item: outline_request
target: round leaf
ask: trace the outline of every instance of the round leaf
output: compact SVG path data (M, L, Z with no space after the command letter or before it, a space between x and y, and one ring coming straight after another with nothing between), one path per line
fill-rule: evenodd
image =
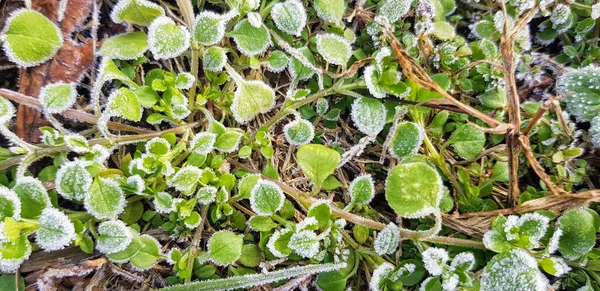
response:
M443 195L444 189L441 178L436 170L424 163L418 162L414 163L401 164L392 169L388 174L386 182L386 198L390 206L401 216L411 218L423 217L434 212L438 211L438 206Z
M345 0L314 0L314 8L316 11L318 16L326 22L328 23L332 23L336 24L341 22L343 16L346 10L347 4Z
M290 144L295 145L301 145L306 144L313 140L314 136L314 128L313 124L309 121L299 117L297 119L285 125L283 129L286 139Z
M376 136L382 130L386 123L386 116L387 112L385 108L384 104L375 99L367 98L356 98L352 106L351 116L354 123L358 130L367 135L372 136Z
M188 49L190 45L190 35L187 29L182 26L177 26L172 19L163 16L154 20L148 29L148 42L150 50L156 59L167 59L176 57L180 55Z
M72 107L76 100L77 92L75 88L75 84L71 83L52 83L54 84L49 84L43 87L40 92L39 99L43 106L46 111L51 114L57 113L61 113L68 109Z
M235 233L227 231L220 231L213 234L208 243L209 252L211 260L220 265L226 265L231 264L238 260L242 256L243 242L243 238Z
M317 50L325 60L329 63L337 65L345 66L352 54L352 50L351 45L347 40L340 36L330 33L316 35L316 44Z
M350 185L349 189L349 193L351 198L351 204L361 206L369 204L373 198L375 193L374 183L371 175L362 175L355 178Z
M96 246L99 251L106 254L110 254L120 252L125 250L129 245L132 241L134 236L133 231L126 225L122 221L116 220L106 221L99 224L97 229L98 237Z
M21 202L21 216L25 218L35 218L39 216L45 208L51 206L51 202L45 187L43 185L39 180L31 177L23 177L18 179L13 189Z
M161 6L146 0L120 0L114 7L110 16L113 22L118 23L125 21L135 24L146 26L150 25L155 18L166 15Z
M464 124L457 128L454 132L448 141L448 143L452 144L456 152L461 158L466 159L470 159L474 158L481 153L484 147L485 143L485 134L481 131L476 129L468 124Z
M271 11L271 16L277 28L283 31L288 34L292 35L299 36L306 23L307 18L306 11L303 5L300 1L296 0L289 0L283 3L278 3L274 5Z
M142 108L137 97L135 93L129 89L125 87L121 87L113 92L109 97L108 102L108 107L112 113L125 118L132 121L140 121L142 114Z
M272 215L279 211L283 205L285 198L283 192L280 187L276 184L270 181L264 180L259 180L252 189L250 197L250 204L253 211L259 215L268 216Z
M93 180L91 174L86 169L86 164L81 161L73 161L65 163L61 166L57 173L55 182L58 193L62 195L64 198L75 201L83 201L84 198Z
M424 134L421 128L417 124L410 122L400 122L397 126L393 136L390 143L389 151L391 155L397 158L400 158L416 153L421 146L424 138Z
M39 246L46 251L53 251L62 249L70 245L71 241L77 237L74 226L70 219L62 212L54 208L45 208L39 218L40 227L36 233L36 241Z
M499 254L492 258L487 264L481 277L481 290L516 290L531 291L546 290L547 280L540 272L537 267L537 263L535 259L523 249L514 249L513 250Z
M97 178L91 185L87 191L85 196L84 203L87 211L95 217L99 219L116 219L119 214L123 212L125 205L125 196L117 181L107 178Z
M560 231L559 244L558 243L559 250L564 257L569 260L575 260L585 255L592 250L596 242L596 232L597 230L594 223L594 215L589 212L589 210L581 209L575 209L567 212L560 217L557 223L557 231Z
M228 35L232 37L237 45L238 48L241 53L249 57L264 53L271 44L271 40L269 32L264 24L259 27L254 27L246 18L237 23L233 29Z

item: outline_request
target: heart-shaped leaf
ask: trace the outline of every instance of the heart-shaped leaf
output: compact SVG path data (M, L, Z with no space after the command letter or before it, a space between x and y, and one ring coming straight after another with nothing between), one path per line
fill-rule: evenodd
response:
M62 46L63 40L60 30L56 25L42 14L36 11L29 9L20 9L13 12L6 22L5 28L0 36L0 40L4 43L3 48L10 61L14 62L21 67L31 67L45 62L53 57Z
M440 201L443 195L444 189L441 178L436 170L424 163L417 162L411 163L401 164L393 168L388 174L386 182L386 198L390 206L400 216L411 218L417 218L425 216L438 211Z
M238 149L241 139L243 135L239 131L229 130L219 136L216 140L214 144L214 148L222 152L228 153L233 152Z

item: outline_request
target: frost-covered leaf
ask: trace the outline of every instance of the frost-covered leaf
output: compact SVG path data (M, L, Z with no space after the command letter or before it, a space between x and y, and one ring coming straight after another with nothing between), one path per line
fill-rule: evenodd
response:
M132 241L134 236L132 229L119 220L112 220L110 221L106 221L99 224L97 230L98 235L96 248L101 252L106 254L110 254L120 252L126 249Z
M237 23L233 29L228 35L233 38L240 52L249 57L264 53L271 44L271 38L267 28L264 24L259 27L254 27L249 20L245 19Z
M211 260L220 265L228 265L233 263L239 259L242 255L243 241L242 237L232 232L228 231L218 231L212 235L208 243L208 251L210 255Z
M468 124L463 124L455 130L451 136L448 141L449 144L452 144L457 155L464 159L470 159L474 158L481 153L484 147L486 139L485 137L485 133L475 128Z
M214 202L217 194L217 188L213 186L205 186L197 190L196 197L199 204L208 205L213 202Z
M78 153L85 153L90 152L91 148L86 138L85 137L78 134L68 134L64 136L64 139L65 143L71 151Z
M565 274L569 272L571 268L566 262L563 258L553 257L548 257L550 258L545 258L538 261L541 268L547 273L551 275L556 277L560 277Z
M95 217L99 219L116 219L119 214L123 212L125 205L125 196L118 182L110 178L97 178L91 185L85 194L84 205L87 211Z
M475 258L472 252L462 252L458 254L453 258L450 266L452 271L456 271L456 270L465 272L466 271L470 271L475 265Z
M178 74L175 80L175 86L177 89L186 90L190 89L193 85L195 83L196 79L193 74L192 74L188 72L184 72L179 74Z
M303 230L293 234L290 239L288 246L291 249L297 254L302 257L307 258L311 258L318 254L319 248L319 241L315 232L308 230Z
M365 174L357 177L353 180L348 189L349 194L351 199L351 204L361 206L368 205L371 201L375 195L375 191L373 179L370 174Z
M93 181L91 174L86 169L86 162L77 160L69 162L62 165L57 172L55 181L57 192L67 199L80 202L83 201L89 188Z
M369 98L356 98L352 106L351 116L354 123L358 130L367 135L372 136L376 136L382 130L386 123L386 109L384 104L375 99Z
M316 11L318 16L326 22L328 23L332 23L336 24L341 23L342 18L346 10L347 4L346 0L314 0L314 8Z
M364 77L368 89L370 94L374 97L381 99L381 98L385 98L388 92L384 87L379 84L380 80L379 79L379 73L377 69L376 65L370 65L365 68L364 73Z
M384 2L384 4L379 8L378 15L386 18L389 24L393 24L399 20L408 13L411 7L411 0L389 0Z
M40 215L39 220L40 227L36 233L36 242L44 251L53 251L62 249L70 245L71 241L77 237L73 223L64 213L54 208L45 208Z
M163 16L154 20L148 29L148 40L149 48L155 59L167 59L176 57L180 55L188 49L190 45L190 35L187 29L182 26L177 26L173 20L168 17Z
M396 158L400 158L405 157L411 154L417 153L422 144L424 137L424 133L422 129L418 124L411 122L399 122L390 143L389 150L390 154Z
M110 112L116 115L127 119L136 122L141 120L142 112L142 108L137 97L135 93L128 88L122 87L117 90L114 90L111 94L108 99L108 107L110 110Z
M201 11L196 18L193 30L194 32L194 41L206 46L213 45L221 41L225 34L225 27L228 20L227 18L223 16L210 11Z
M329 205L330 202L327 200L319 199L310 206L307 213L307 217L316 219L317 223L316 226L320 228L324 228L328 226L330 221L331 212L331 208ZM300 229L299 224L298 224L296 229Z
M6 99L2 97L0 97L0 125L4 125L15 116L15 108L13 104L9 101Z
M295 57L292 58L289 69L290 69L290 73L293 78L301 81L310 79L314 75L314 71L301 61ZM310 64L314 65L315 59L311 51L306 47L302 47L297 50L308 60Z
M15 273L16 271L24 261L28 259L32 251L31 245L26 235L21 235L17 240L12 242L8 241L0 241L0 272L9 273Z
M155 197L154 200L154 207L157 212L167 214L176 211L176 206L173 198L170 193L164 192L158 192Z
M273 222L273 220L269 217L265 216L261 216L255 215L257 216L253 216L248 220L248 224L253 230L264 232L269 231L277 227L278 225L277 223Z
M222 152L228 153L233 152L238 149L241 140L243 136L243 134L237 131L232 130L228 130L217 138L214 144L214 148Z
M592 145L597 148L600 148L600 115L598 115L591 120L590 126L589 133L591 137Z
M259 180L252 189L250 196L250 204L253 211L259 215L268 216L272 215L279 211L283 205L285 198L283 192L280 187L276 184L270 181L264 180Z
M285 52L278 50L276 50L271 52L271 54L268 59L268 63L267 64L269 71L276 73L282 72L287 66L289 62L289 58Z
M145 147L146 153L148 153L157 156L163 156L167 154L170 150L171 147L169 141L163 138L159 137L156 137L146 142Z
M445 266L447 261L449 260L449 256L447 251L443 249L434 247L427 248L422 254L424 267L430 274L434 276L438 276L442 274L444 266Z
M386 182L386 198L390 206L401 216L410 218L413 217L423 217L427 215L438 211L440 201L443 195L444 189L440 175L432 168L424 163L416 162L412 163L401 164L393 168L388 174Z
M5 220L5 218L10 217L16 220L20 220L21 216L21 202L18 195L13 191L4 186L0 186L0 222Z
M203 171L197 167L193 166L183 166L176 174L169 178L167 182L170 187L174 187L176 190L181 192L189 196L195 190Z
M127 248L122 251L114 253L108 254L105 255L113 262L116 263L123 263L127 262L130 258L137 254L142 246L142 243L140 237L135 232L131 242L127 247Z
M252 80L248 81L243 78L236 72L231 69L227 68L228 73L234 80L236 84L236 89L231 107L230 107L234 117L238 123L244 124L253 119L259 114L269 112L275 104L275 92L270 86L259 80Z
M431 34L440 40L450 40L454 38L456 34L455 30L453 26L447 22L443 21L437 21L433 23L433 28L431 32Z
M110 58L105 57L100 64L98 74L98 79L95 83L94 90L101 90L101 87L97 87L103 85L103 83L112 80L119 80L123 82L132 88L136 88L139 86L130 79L127 75L122 72Z
M54 83L43 86L40 92L39 99L43 106L46 111L51 114L61 113L68 109L72 107L76 100L77 94L76 88L74 83Z
M138 237L141 244L136 254L130 258L131 265L137 269L141 270L145 270L149 269L156 264L157 261L162 257L161 246L159 242L153 237L148 235L142 235Z
M301 145L306 144L313 140L314 136L314 128L313 124L309 121L305 119L298 117L297 119L287 124L283 127L283 131L288 142L293 145Z
M307 18L306 11L303 5L300 1L296 0L288 0L282 3L278 3L274 5L271 11L271 16L277 28L283 31L288 34L292 35L299 36L302 30L306 25Z
M185 218L184 223L185 227L189 229L194 229L199 226L202 221L202 218L198 212L194 211L192 211L189 216Z
M325 60L329 63L337 65L345 66L350 58L352 54L352 48L350 43L344 38L338 35L330 33L325 33L316 35L316 44L317 50Z
M390 254L394 253L397 249L399 245L400 241L400 229L393 223L389 223L383 230L378 233L376 238L374 242L374 249L379 255Z
M10 61L21 67L31 67L46 62L54 56L62 45L63 41L62 35L59 28L51 21L42 14L36 11L29 9L20 9L13 12L6 21L5 27L0 35L0 39L3 43L4 52L8 57Z
M340 156L338 152L323 145L317 144L307 144L299 147L296 156L297 161L304 174L309 177L314 184L320 187L327 177L332 174L337 167L340 159Z
M98 52L102 56L114 59L127 60L134 60L143 56L148 49L148 36L143 32L136 32L126 33L111 37L103 42L102 46Z
M558 81L558 87L560 92L566 96L562 99L567 105L567 111L580 120L585 121L589 121L596 116L600 110L600 68L593 65L577 69L573 69L562 75Z
M262 26L262 15L261 17L260 13L254 12L249 12L247 15L248 20L253 27L258 28Z
M222 71L227 61L227 57L226 52L222 47L212 46L204 51L203 56L203 66L204 70L215 72Z
M146 26L150 25L154 19L165 15L165 13L161 6L147 0L120 0L114 7L110 15L113 22L118 23L125 21L135 24Z
M520 249L513 249L513 250L499 254L492 258L487 264L481 277L481 290L512 290L537 291L546 290L548 281L542 273L538 270L536 259L524 250Z
M560 231L561 234L558 240L558 247L561 254L568 260L575 260L585 255L592 250L595 245L596 239L596 229L594 220L597 215L588 209L574 209L567 212L560 217L556 226Z
M217 134L209 132L200 132L195 135L190 145L190 150L196 153L200 154L205 155L209 153L213 150L214 146L217 136Z
M21 203L21 207L20 216L26 218L36 218L41 214L43 209L51 206L51 202L45 187L43 185L38 179L31 177L22 177L16 180L18 181L13 188L13 191L17 194L18 198Z
M391 264L387 262L385 262L381 264L374 270L369 283L369 290L372 291L376 291L383 290L383 289L386 279L388 279L394 270L395 267Z
M248 174L238 181L238 195L234 198L245 199L249 199L251 195L252 190L256 184L261 178L259 174Z

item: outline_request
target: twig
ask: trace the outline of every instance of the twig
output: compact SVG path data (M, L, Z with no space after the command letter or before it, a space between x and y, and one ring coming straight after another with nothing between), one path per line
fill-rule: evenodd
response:
M541 180L545 183L548 188L553 195L558 195L562 192L565 192L562 189L559 191L544 170L535 157L531 149L529 139L526 135L521 135L518 140L523 150L524 154L530 163L533 169Z

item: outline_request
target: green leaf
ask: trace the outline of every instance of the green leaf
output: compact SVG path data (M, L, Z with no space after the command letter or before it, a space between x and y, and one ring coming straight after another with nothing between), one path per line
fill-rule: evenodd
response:
M254 27L247 19L243 19L235 25L232 31L228 33L228 36L232 37L241 53L249 57L264 53L271 44L271 38L267 27L263 24L258 27Z
M513 249L513 250L496 255L487 264L481 277L481 290L518 290L529 291L546 290L548 281L545 276L540 273L538 269L536 260L527 251L520 249ZM509 276L506 274L512 274Z
M272 51L268 59L268 63L267 63L269 71L276 73L281 72L286 68L290 60L286 53L282 51L278 50L273 50L275 51Z
M46 111L51 114L61 113L68 109L72 107L76 100L77 94L76 88L74 83L54 83L46 85L42 88L40 92L39 99L43 106Z
M336 24L341 23L342 19L347 7L347 4L345 0L314 0L314 8L316 11L318 16L322 19L327 23L332 23Z
M156 264L156 263L162 256L160 243L154 238L148 235L140 235L139 240L141 245L136 253L130 259L132 266L136 268L141 270L145 270L149 269Z
M196 153L204 155L209 153L213 150L216 140L217 136L218 135L210 132L200 132L195 135L190 145L190 150Z
M15 241L4 241L0 242L0 272L7 273L15 273L20 266L24 261L28 259L31 253L32 249L31 245L26 235L22 235Z
M563 257L569 260L575 260L585 255L592 250L596 241L596 234L595 219L594 215L585 209L576 209L568 211L560 217L556 225L557 229L555 232L560 232L558 240L558 247Z
M205 11L200 12L196 18L193 29L194 35L194 41L206 46L212 45L216 44L221 41L225 34L226 24L228 20L227 16L217 14L211 11Z
M17 180L13 190L17 195L21 203L21 217L28 218L37 218L45 208L51 206L51 202L45 187L43 185L39 180L31 177L22 177Z
M450 40L454 38L456 34L453 26L447 22L443 21L437 21L433 23L433 29L431 33L435 37L440 40Z
M371 201L375 195L375 191L373 179L370 174L365 174L357 177L352 181L348 190L351 198L351 204L354 205L361 206L368 205Z
M203 170L197 167L191 166L183 166L176 174L169 178L167 182L170 187L174 187L176 190L188 195L194 192L202 174Z
M205 186L197 190L196 196L198 203L201 204L207 205L215 201L216 197L218 191L216 187L212 186Z
M112 59L129 60L134 60L143 56L148 49L148 36L143 32L131 32L114 36L104 41L101 48L98 52L101 56L108 57Z
M481 153L484 147L486 139L485 137L485 133L475 128L468 124L464 124L456 129L448 141L448 143L453 145L457 155L464 159L470 159L474 158Z
M386 123L386 116L387 112L385 106L378 100L370 98L356 98L352 105L351 116L354 123L358 130L367 135L371 136L375 136L381 132Z
M262 216L256 215L258 216L252 216L248 222L248 225L252 228L257 231L263 232L267 232L277 227L278 225L277 223L273 222L273 221L270 217L266 216Z
M290 65L290 73L293 78L301 81L310 79L314 75L314 71L308 67L295 57L292 58ZM315 59L311 51L307 47L303 47L298 49L298 50L303 56L307 58L310 63L314 65Z
M114 62L109 58L103 58L102 62L99 67L98 80L95 85L94 90L101 90L101 86L102 86L104 82L112 80L118 80L126 83L129 87L136 88L139 86L134 82L116 66Z
M225 50L217 46L213 46L205 50L204 49L203 60L203 66L204 70L213 72L217 72L222 71L227 61L227 56Z
M288 0L282 3L278 3L274 5L271 11L271 16L277 28L290 35L300 36L302 30L306 25L307 18L306 11L303 5L300 1L296 0Z
M0 221L4 221L4 219L10 217L16 220L20 220L21 206L21 202L19 198L15 192L9 189L4 186L0 186Z
M352 48L350 43L344 38L335 34L329 33L319 34L316 37L316 44L317 50L325 60L329 63L337 65L345 66L350 58L352 54Z
M293 145L301 145L306 144L312 141L314 137L314 128L313 124L309 121L298 116L295 120L287 124L283 127L283 131L288 142Z
M567 105L567 111L578 119L584 121L589 121L596 116L600 110L600 77L600 68L593 66L587 66L587 67L571 70L560 77L558 83L559 92L566 97L562 99Z
M217 138L214 144L214 148L222 152L229 153L236 151L238 148L242 137L242 133L233 130L229 130Z
M378 15L387 18L390 25L396 22L406 15L410 9L411 5L411 1L403 0L389 0L384 2L384 4L379 8Z
M90 186L85 195L84 204L88 212L98 219L116 219L119 214L123 212L125 205L125 196L118 182L109 178L97 178Z
M190 45L190 35L187 29L182 26L177 26L173 20L164 16L158 18L152 22L148 29L148 42L149 48L155 59L168 59L176 57L180 55L188 49Z
M242 255L239 259L238 262L243 265L247 267L251 267L253 268L259 266L263 259L260 254L257 246L253 244L246 244L245 246L244 244L242 251Z
M40 226L36 233L36 242L44 251L54 251L62 249L70 245L72 240L76 239L77 235L76 235L74 226L71 220L67 216L67 215L55 208L45 208L42 212L39 218L39 222Z
M374 242L374 248L376 252L380 255L389 254L393 254L398 248L400 241L400 229L393 223L389 223L383 230L378 233L376 238Z
M294 233L290 238L288 245L288 247L294 251L298 255L305 258L312 258L318 254L319 250L319 240L315 232L310 230L302 230Z
M261 179L256 183L252 189L250 197L250 204L253 211L259 215L268 216L272 215L279 211L283 205L285 198L283 192L279 186L273 182L266 180Z
M175 203L173 198L170 193L164 192L159 192L155 194L154 202L154 207L157 212L162 213L169 214L172 212L176 211L176 208Z
M251 192L254 187L259 180L261 178L259 174L248 174L238 181L238 194L235 198L238 200L245 199L249 199L251 195Z
M127 119L136 122L141 120L142 112L142 108L138 99L135 93L129 89L125 87L121 87L110 95L108 99L108 107L111 112L119 116Z
M314 217L317 221L317 227L324 229L329 225L331 213L331 208L329 205L329 201L325 200L318 200L312 204L307 213L307 217Z
M0 97L0 125L4 125L9 121L15 116L15 108L11 102L2 97Z
M417 153L422 144L424 137L424 133L420 126L415 123L411 122L399 122L390 143L389 150L390 154L396 158L400 158L408 156L408 155Z
M4 275L0 275L0 290L26 290L26 289L23 277L19 275L13 274L6 274Z
M57 173L55 182L58 193L62 195L64 198L75 201L83 201L93 180L91 174L86 169L86 162L75 160L77 161L67 162L61 166Z
M123 251L128 247L134 238L134 234L132 230L126 225L122 221L116 220L106 221L99 224L97 230L98 235L97 242L97 249L101 252L107 254L111 254Z
M443 195L444 189L441 178L436 170L424 163L417 162L411 163L401 164L393 168L388 174L386 182L386 198L390 206L401 216L411 218L423 217L427 215L438 211L439 203Z
M320 187L325 179L334 172L340 160L340 156L338 152L325 146L317 144L307 144L299 147L296 156L297 161L304 174L309 177L316 186Z
M114 7L110 15L113 22L118 23L125 21L134 24L145 26L150 25L154 19L165 15L165 13L161 6L146 0L120 0Z
M268 112L275 106L275 92L270 86L259 80L254 80L248 81L242 78L239 74L228 67L226 67L229 74L234 80L236 84L236 89L231 107L233 115L237 122L243 124L255 118L259 114Z
M36 11L29 9L20 9L13 12L6 22L4 30L0 36L0 40L4 43L3 48L10 61L14 62L21 67L31 67L45 62L52 58L62 46L63 40L60 30L57 26L42 14Z
M212 261L219 265L228 265L233 263L239 259L242 255L243 243L243 238L235 233L228 231L219 231L214 233L208 242L209 254Z

